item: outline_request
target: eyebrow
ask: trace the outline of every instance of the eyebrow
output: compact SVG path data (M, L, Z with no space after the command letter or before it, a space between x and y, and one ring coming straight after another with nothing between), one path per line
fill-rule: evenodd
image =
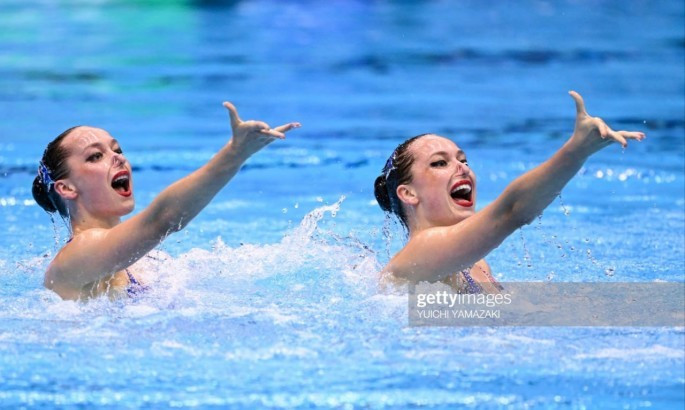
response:
M449 157L449 155L447 152L443 151L439 151L439 152L432 153L431 156L438 155L446 156ZM462 150L458 150L457 152L457 156L463 155L464 157L465 155L465 154Z
M85 153L89 148L96 147L103 147L104 145L103 143L98 141L90 144L83 149L82 153ZM110 143L111 146L119 146L119 142L115 139L113 138Z

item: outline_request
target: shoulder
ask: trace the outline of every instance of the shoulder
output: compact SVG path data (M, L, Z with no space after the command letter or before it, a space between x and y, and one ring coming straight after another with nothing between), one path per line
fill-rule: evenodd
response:
M46 271L44 278L44 286L49 289L54 291L64 298L68 298L65 294L76 292L80 294L80 286L70 282L70 273L77 269L80 261L89 250L84 249L84 244L88 243L94 240L102 239L108 230L100 228L94 228L81 232L76 236L59 251L51 262Z
M57 267L68 266L84 253L89 250L85 249L85 245L104 238L106 234L109 230L101 228L93 228L83 231L74 237L57 253L50 266L53 267Z
M61 266L56 257L48 267L45 274L43 283L44 287L55 292L64 299L77 299L80 295L80 289L76 286L74 286L67 280L68 276L68 270Z
M435 262L446 258L444 253L449 248L445 246L445 241L451 241L451 238L447 237L447 231L450 227L431 227L423 230L412 236L401 250L395 254L383 271L396 278L414 281L434 279L435 275L441 275L437 271L442 269L437 267ZM451 272L444 272L445 275Z

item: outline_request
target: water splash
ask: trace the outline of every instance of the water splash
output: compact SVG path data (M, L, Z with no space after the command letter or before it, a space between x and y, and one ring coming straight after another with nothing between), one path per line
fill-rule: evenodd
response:
M561 207L563 211L564 215L568 216L570 213L569 209L568 209L563 201L561 194L560 192L558 195L558 198L560 202Z
M297 226L285 235L280 242L272 244L241 244L236 247L228 246L219 236L205 249L195 248L177 256L172 256L161 250L151 252L131 267L143 272L142 279L151 289L135 301L127 299L112 301L104 297L92 300L84 304L60 300L58 296L42 288L42 277L50 257L41 256L16 263L17 273L10 278L20 289L0 310L0 317L7 316L20 309L27 317L43 320L53 320L70 316L76 321L90 322L94 317L107 321L112 316L140 320L159 320L164 322L180 314L193 316L218 315L239 318L257 316L272 324L302 320L314 308L326 313L328 306L347 301L341 311L365 311L364 304L377 293L379 265L374 250L353 234L342 235L322 228L323 222L328 222L338 214L345 197L341 197L336 203L315 208L307 214ZM19 275L30 275L29 285Z
M519 235L520 239L523 249L524 252L523 259L525 263L528 268L532 268L532 263L530 254L527 248L526 242L523 234L523 230L519 228Z

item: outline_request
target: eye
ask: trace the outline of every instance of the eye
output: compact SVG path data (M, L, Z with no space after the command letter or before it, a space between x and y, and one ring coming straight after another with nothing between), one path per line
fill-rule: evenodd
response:
M115 153L119 154L123 154L123 150L121 148L117 148L113 150Z
M447 161L443 160L436 160L438 161L431 162L430 165L432 167L443 167L447 165Z
M460 160L460 162L466 165L468 165L468 160L465 158L464 158Z
M87 157L86 161L87 160L89 162L94 162L98 160L102 157L102 153L100 152L96 152Z

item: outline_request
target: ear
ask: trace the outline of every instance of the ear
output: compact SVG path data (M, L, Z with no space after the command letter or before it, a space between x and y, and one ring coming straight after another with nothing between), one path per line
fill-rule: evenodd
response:
M403 203L416 206L419 202L418 196L411 186L407 185L399 185L396 191L398 197Z
M66 180L59 180L55 182L54 188L57 193L64 199L73 200L78 196L78 192L77 192L75 187Z

